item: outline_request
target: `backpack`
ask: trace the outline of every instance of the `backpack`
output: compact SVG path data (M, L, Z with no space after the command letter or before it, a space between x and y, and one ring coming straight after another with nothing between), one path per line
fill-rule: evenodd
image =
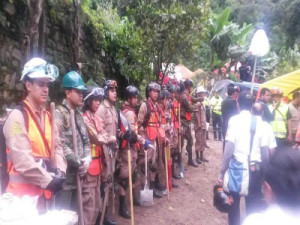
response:
M9 181L9 171L7 167L7 158L6 147L5 137L3 132L3 128L6 120L1 122L0 123L0 195L4 193L5 193L5 191ZM28 117L26 112L22 104L23 103L19 103L14 109L20 110L22 112L25 122L27 130L28 130Z

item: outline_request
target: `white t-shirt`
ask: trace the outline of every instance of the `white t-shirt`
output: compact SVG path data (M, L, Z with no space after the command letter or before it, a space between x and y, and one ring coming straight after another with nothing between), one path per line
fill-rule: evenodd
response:
M296 210L292 212L287 210L283 210L283 209L276 205L271 205L273 206L269 206L267 210L261 213L256 213L248 216L244 221L243 225L299 225L300 223L300 210Z
M235 147L233 155L238 161L246 163L248 162L248 156L250 152L250 138L251 132L250 134L251 119L252 117L250 112L243 110L238 115L231 117L228 123L228 128L226 136L226 140L233 142ZM256 129L255 134L253 139L253 143L250 161L254 161L261 162L261 157L260 148L263 147L273 148L276 147L276 143L274 135L271 126L267 123L262 120L260 116L256 116Z

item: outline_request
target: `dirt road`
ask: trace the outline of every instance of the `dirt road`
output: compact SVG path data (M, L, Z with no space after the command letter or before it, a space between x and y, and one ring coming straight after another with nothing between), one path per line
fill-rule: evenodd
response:
M134 207L135 221L135 225L156 225L160 224L179 225L227 225L227 215L219 212L213 207L213 193L212 191L213 187L216 183L221 163L222 151L222 142L209 141L210 149L206 149L206 157L210 160L206 165L206 169L201 165L197 168L188 166L187 169L185 178L175 182L181 187L174 189L173 187L170 197L170 202L165 195L162 199L154 199L154 205L150 207L146 208L138 206L139 207ZM126 225L130 224L130 220L127 220L117 217L118 224ZM187 160L187 156L184 156L185 166ZM116 209L116 215L118 212Z

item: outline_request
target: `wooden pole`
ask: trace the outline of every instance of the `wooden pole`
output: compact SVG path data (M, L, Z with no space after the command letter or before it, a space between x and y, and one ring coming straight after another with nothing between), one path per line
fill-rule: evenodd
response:
M168 171L168 156L167 151L167 147L165 144L164 148L165 152L164 150L165 154L165 164L166 180L167 196L168 200L170 199L169 186Z
M76 177L77 189L78 200L79 218L79 225L84 225L83 214L82 196L81 189L81 183L79 174L77 173ZM73 144L74 152L77 157L78 155L78 151L77 144L78 146L77 139L77 135L75 121L75 115L74 110L71 110L71 124L72 128Z
M134 217L133 200L133 190L132 179L132 175L131 158L131 154L130 145L128 141L128 153L127 151L128 159L129 176L129 186L130 202L131 218L131 225L134 225Z
M253 93L254 81L256 72L257 60L257 58L259 57L255 56L255 60L254 65L252 76L251 91L250 92L252 96Z

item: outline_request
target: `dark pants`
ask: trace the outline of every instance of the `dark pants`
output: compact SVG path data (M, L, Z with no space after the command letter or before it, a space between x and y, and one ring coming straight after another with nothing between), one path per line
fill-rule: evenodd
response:
M287 142L286 138L279 138L275 137L277 146L276 150L277 149L278 150L282 150L286 147L288 146L288 142Z
M249 183L249 193L247 197L245 198L246 206L246 212L247 216L254 213L259 212L263 210L267 207L266 203L263 198L262 189L262 179L260 171L256 171L254 172L250 172ZM231 193L234 202L232 206L232 208L228 215L228 219L229 225L240 225L240 197L238 193Z
M218 139L221 140L222 140L222 116L217 114L213 112L212 112L213 128L214 139L217 139L217 130L218 132Z
M183 148L184 143L184 139L188 140L187 141L186 149L188 153L188 159L191 160L192 160L192 154L193 140L191 132L191 127L189 126L183 125L183 133L181 139L181 147Z
M55 203L56 207L55 208L59 210L62 209L64 209L78 212L78 200L77 189L72 189L74 190L62 190L55 195Z

